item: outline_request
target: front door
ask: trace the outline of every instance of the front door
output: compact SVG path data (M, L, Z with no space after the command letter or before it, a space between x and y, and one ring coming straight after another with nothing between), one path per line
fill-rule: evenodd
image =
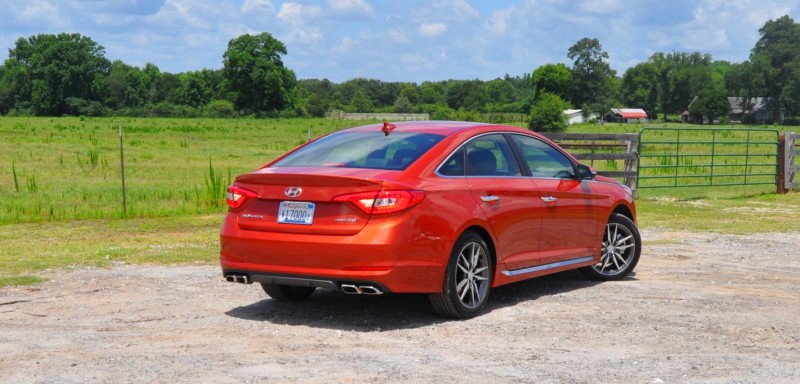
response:
M537 197L543 205L541 212L542 228L539 238L540 265L574 260L593 256L596 247L597 223L600 205L599 199L604 198L593 193L590 187L591 180L579 180L576 174L575 165L569 158L548 143L529 136L511 135L512 139L518 147L530 170L532 180L536 187Z

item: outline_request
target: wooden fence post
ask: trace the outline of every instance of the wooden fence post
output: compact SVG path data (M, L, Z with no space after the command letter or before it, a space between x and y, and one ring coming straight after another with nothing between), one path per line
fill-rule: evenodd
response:
M786 194L785 182L786 180L786 156L787 150L786 145L787 141L786 140L785 133L781 132L779 135L778 145L777 178L777 194Z

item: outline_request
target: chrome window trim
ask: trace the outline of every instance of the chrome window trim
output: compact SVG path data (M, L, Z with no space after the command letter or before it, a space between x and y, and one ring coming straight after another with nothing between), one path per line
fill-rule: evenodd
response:
M497 176L480 176L466 175L466 169L463 175L459 176L443 175L439 171L443 166L444 164L452 155L470 142L478 138L489 135L499 135L504 136L514 132L504 131L499 131L497 132L488 132L470 138L448 154L437 166L434 172L435 175L442 178L457 179L468 178L472 179L481 178L507 179L511 178L530 179L530 176L521 175ZM509 147L514 144L506 142ZM523 173L520 168L520 173Z

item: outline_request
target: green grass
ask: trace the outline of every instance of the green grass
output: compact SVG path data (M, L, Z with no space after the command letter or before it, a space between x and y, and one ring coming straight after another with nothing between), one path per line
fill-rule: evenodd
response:
M315 119L267 120L90 118L0 118L0 225L18 223L134 217L159 217L190 214L218 213L223 211L225 187L233 176L257 168L282 153L306 141L309 129L313 137L354 124L350 121ZM124 154L127 213L123 208L119 127L124 129Z
M692 188L692 192L686 189L649 191L641 191L637 204L639 225L643 228L652 228L736 234L773 233L800 232L800 221L797 216L800 211L800 194L794 193L783 195L774 194L774 186L770 192L758 192L758 187L738 188L739 195L734 191L721 188ZM714 189L718 190L718 194L714 194Z
M153 264L216 263L219 249L218 234L224 211L224 190L235 175L257 168L284 152L306 141L309 128L313 136L365 122L316 119L224 120L198 119L72 118L0 118L0 286L32 284L72 268L107 267L118 263ZM732 233L800 232L800 194L776 195L774 186L750 187L641 189L637 203L640 227ZM570 132L638 132L639 125L607 124L603 126L570 127ZM124 128L125 179L127 192L127 213L123 212L120 170L119 126ZM621 165L609 161L594 166L621 169Z

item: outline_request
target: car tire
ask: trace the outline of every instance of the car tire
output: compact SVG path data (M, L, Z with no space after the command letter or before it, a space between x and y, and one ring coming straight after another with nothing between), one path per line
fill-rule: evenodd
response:
M474 317L485 307L490 294L494 268L490 252L483 238L475 232L465 232L457 241L451 253L444 279L442 293L429 294L429 299L435 312L442 316L457 319L464 319Z
M262 288L268 296L280 302L299 302L307 299L315 292L316 287L293 286L287 285L265 283L261 283Z
M622 279L631 273L639 261L641 250L641 238L635 223L626 216L614 213L611 217L605 228L601 245L601 259L599 263L579 269L585 276L595 280L605 281Z

